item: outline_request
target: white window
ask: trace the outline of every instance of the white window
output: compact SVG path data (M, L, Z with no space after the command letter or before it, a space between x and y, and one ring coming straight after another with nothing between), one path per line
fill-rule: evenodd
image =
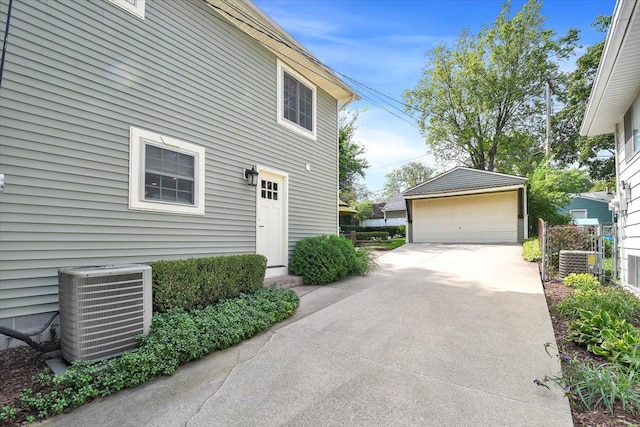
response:
M112 3L120 7L138 17L144 20L145 16L145 0L108 0Z
M277 97L278 119L278 123L303 135L312 139L316 140L316 87L299 74L278 60L277 67L277 87L278 93Z
M205 148L134 127L130 128L130 170L129 193L129 208L135 210L153 211L182 214L204 215L204 178Z
M575 210L570 210L570 214L572 219L583 219L587 218L587 210L585 209L573 209Z

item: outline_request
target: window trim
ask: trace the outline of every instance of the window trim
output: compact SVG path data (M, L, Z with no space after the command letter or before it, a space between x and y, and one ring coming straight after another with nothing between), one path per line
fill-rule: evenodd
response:
M572 219L584 219L588 218L588 210L584 208L579 208L581 209L573 209L569 210L569 212L571 216ZM574 212L584 212L584 217L574 217Z
M205 215L205 148L194 144L161 135L156 133L131 126L130 133L129 196L129 210L135 210L159 212L174 214ZM144 144L143 139L156 144L162 148L194 156L194 205L156 201L144 200L145 166Z
M135 0L135 5L125 0L107 0L117 6L123 9L137 17L143 20L145 19L145 0Z
M285 64L279 59L277 59L277 123L297 133L315 141L317 138L317 90L316 86L297 72ZM311 131L289 120L284 117L284 71L299 82L308 87L312 92L312 129Z

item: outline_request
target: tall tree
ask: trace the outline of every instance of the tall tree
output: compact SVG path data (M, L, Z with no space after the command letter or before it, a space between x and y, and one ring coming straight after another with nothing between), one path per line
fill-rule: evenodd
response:
M358 110L354 110L346 112L341 112L339 119L339 184L340 196L344 201L349 202L353 201L360 190L358 187L358 177L365 178L365 171L369 166L368 162L363 156L365 151L364 147L353 141L354 133L357 128L356 123L358 116Z
M441 45L430 51L422 78L414 88L403 93L409 108L420 112L419 125L428 145L439 160L468 165L477 169L494 170L497 159L504 155L502 143L517 132L540 133L544 125L544 87L547 80L558 80L560 74L558 61L572 53L577 37L577 30L570 30L565 37L557 38L554 32L543 28L544 19L540 12L541 4L538 0L529 0L515 16L511 17L511 2L506 2L491 28L484 28L475 36L466 31L462 32L453 48Z
M589 191L592 184L586 172L581 170L546 166L546 162L542 161L538 167L529 178L528 197L527 205L529 217L528 223L530 235L535 235L537 231L537 219L542 218L551 225L567 223L570 219L569 215L560 214L559 209L566 206L570 201L571 194Z
M398 193L402 191L415 186L427 180L433 175L434 171L433 169L418 162L411 162L386 174L386 181L384 187L384 197L386 201Z
M576 163L587 168L592 179L597 180L610 180L615 174L615 146L613 134L609 134L592 137L582 137L579 133L582 120L604 47L604 40L587 48L586 52L577 61L577 68L568 77L566 92L560 94L560 100L565 106L555 116L553 120L553 145L554 159L564 165L570 165ZM610 24L611 16L599 16L592 25L602 32L606 32Z

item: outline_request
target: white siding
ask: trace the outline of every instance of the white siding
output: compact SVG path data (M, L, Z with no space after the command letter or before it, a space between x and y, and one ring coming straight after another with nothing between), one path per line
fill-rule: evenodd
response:
M246 185L241 171L257 164L289 173L289 249L302 237L337 232L337 101L318 88L317 141L308 140L276 123L276 56L225 21L202 1L147 1L144 22L106 0L80 0L76 1L14 1L2 88L0 118L0 173L5 174L6 190L0 197L0 314L2 318L57 310L57 268L68 266L140 262L168 259L255 252L255 190ZM132 211L128 209L128 183L129 129L132 125L206 148L205 215L201 217ZM8 0L0 0L3 31ZM311 171L305 170L305 162L312 165Z
M618 219L618 223L620 238L619 242L621 249L620 258L620 266L621 278L623 285L629 285L629 272L628 265L630 256L640 257L640 151L637 151L628 158L626 157L625 142L630 136L625 134L625 127L623 121L616 125L616 143L618 158L619 175L618 188L618 198L625 198L624 191L620 189L620 181L625 181L630 184L631 189L630 194L630 200L627 207L627 212L621 212Z

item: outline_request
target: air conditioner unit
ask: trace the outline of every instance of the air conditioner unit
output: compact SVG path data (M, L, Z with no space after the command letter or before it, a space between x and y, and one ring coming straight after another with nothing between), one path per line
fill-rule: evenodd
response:
M64 359L70 362L79 359L95 361L114 357L137 346L136 336L148 333L151 324L152 304L151 267L146 265L127 264L63 268L58 270L61 338L61 353Z

